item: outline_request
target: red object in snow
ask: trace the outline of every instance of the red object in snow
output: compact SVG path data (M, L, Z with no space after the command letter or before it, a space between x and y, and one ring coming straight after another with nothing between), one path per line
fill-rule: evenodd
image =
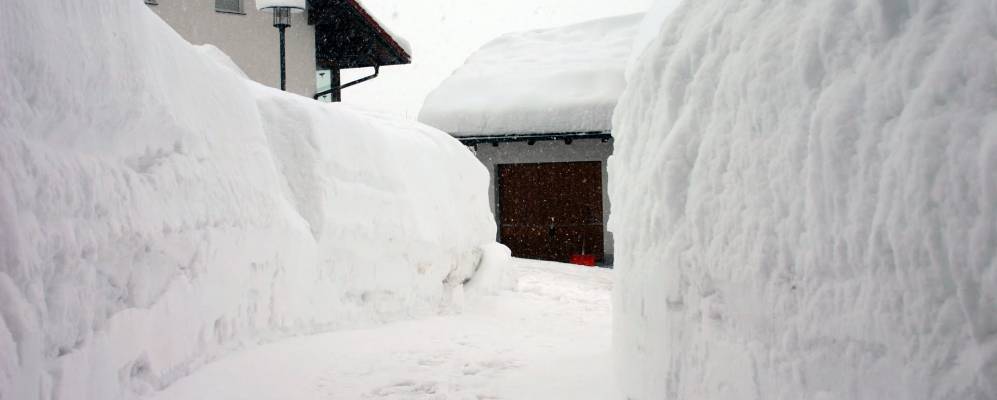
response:
M573 254L570 258L570 263L573 264L591 267L594 267L596 264L596 259L595 255L589 254Z

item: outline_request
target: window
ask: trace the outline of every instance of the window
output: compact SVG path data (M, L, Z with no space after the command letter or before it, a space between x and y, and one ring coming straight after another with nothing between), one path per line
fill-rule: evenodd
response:
M244 14L243 5L243 0L215 0L215 7L216 11L220 12Z

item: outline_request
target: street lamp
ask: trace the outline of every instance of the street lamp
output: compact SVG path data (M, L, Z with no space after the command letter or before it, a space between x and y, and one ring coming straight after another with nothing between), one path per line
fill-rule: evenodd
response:
M280 86L281 90L286 90L285 48L285 29L291 26L290 17L291 13L295 13L304 11L306 6L306 0L256 0L257 9L261 11L269 11L273 13L273 26L279 30L280 40Z

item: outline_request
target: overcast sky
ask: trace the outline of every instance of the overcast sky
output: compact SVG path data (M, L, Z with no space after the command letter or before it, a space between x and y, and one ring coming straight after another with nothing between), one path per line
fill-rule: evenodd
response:
M488 41L506 32L558 26L604 17L646 11L653 0L368 0L362 3L390 29L407 39L413 48L413 61L411 65L384 67L377 79L343 90L343 102L374 109L404 115L415 118L425 96L466 59L475 50ZM344 83L354 76L347 72L344 76Z

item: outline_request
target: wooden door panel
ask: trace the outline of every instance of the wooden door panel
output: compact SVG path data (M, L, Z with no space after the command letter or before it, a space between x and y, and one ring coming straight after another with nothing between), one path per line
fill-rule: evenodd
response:
M602 239L603 229L602 225L577 225L573 226L560 226L555 228L552 242L548 250L553 257L557 260L568 260L572 254L594 254L600 259L603 253L603 243Z
M516 249L512 251L516 257L534 259L547 259L550 253L549 242L547 235L547 230L542 227L534 226L501 226L501 232L502 242L511 249Z
M501 241L512 249L514 256L567 262L571 255L580 253L593 254L601 260L603 256L602 183L602 162L571 162L567 163L512 164L498 166L500 233Z

